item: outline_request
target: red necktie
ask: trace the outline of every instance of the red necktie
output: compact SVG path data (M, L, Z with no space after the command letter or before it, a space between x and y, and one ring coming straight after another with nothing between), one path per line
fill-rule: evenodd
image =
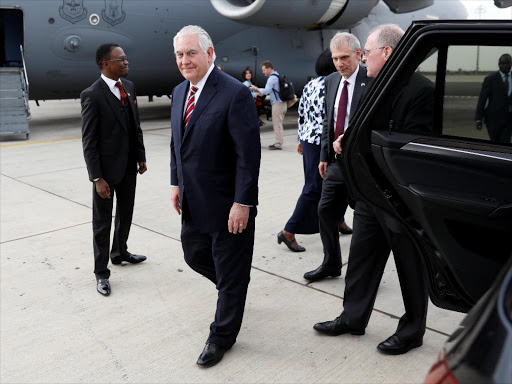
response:
M348 96L348 81L344 81L344 83L342 91L339 102L338 109L336 124L335 133L335 140L342 134L344 133L345 127L345 122L347 114Z
M127 95L120 81L119 81L117 82L116 82L115 86L119 89L121 97L121 100L120 100L123 106L125 106L125 100L127 97Z
M190 118L195 106L195 93L197 92L198 88L194 86L191 86L190 93L188 98L187 105L185 111L185 117L184 122L185 126L187 125L190 119Z

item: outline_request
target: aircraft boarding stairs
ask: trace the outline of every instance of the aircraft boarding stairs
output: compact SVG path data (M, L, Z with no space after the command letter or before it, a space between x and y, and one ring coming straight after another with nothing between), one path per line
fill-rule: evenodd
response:
M28 96L28 83L23 67L0 67L0 135L25 135L27 140L29 137L29 126L27 121L30 117L30 112Z

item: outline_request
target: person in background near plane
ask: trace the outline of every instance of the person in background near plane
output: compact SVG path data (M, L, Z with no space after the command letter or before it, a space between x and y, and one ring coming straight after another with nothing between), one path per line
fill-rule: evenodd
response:
M306 249L296 243L295 234L314 234L319 232L318 217L318 204L320 200L322 187L322 178L317 170L320 159L320 142L325 116L324 102L325 94L325 77L336 71L331 57L331 53L328 48L318 57L315 68L318 77L308 82L304 88L299 104L298 111L299 116L298 123L298 139L297 152L303 156L303 164L305 183L291 218L287 222L284 229L277 236L278 244L284 243L292 252L302 252ZM340 232L347 233L352 232L343 219L340 225Z
M347 333L354 335L364 335L373 307L381 279L392 248L406 313L400 318L396 332L376 347L381 353L393 355L402 354L422 345L422 339L425 332L428 301L428 297L422 261L418 252L402 224L395 219L381 211L368 206L361 201L357 201L355 206L354 221L354 231L351 241L343 304L344 310L335 320L315 324L314 329L318 332L332 336L336 336ZM398 93L389 117L399 124L394 129L410 131L425 131L432 125L434 86L429 80L417 73L413 73L406 86ZM371 31L366 42L363 57L366 63L368 77L376 77L394 50L404 33L398 25L382 25ZM341 154L340 138L333 143L333 149L337 154Z
M268 77L265 88L261 89L252 84L250 88L262 95L269 95L272 108L272 120L275 138L275 143L269 146L269 150L281 150L283 143L283 122L287 109L287 102L281 100L279 94L280 90L279 83L279 73L274 70L273 64L269 61L265 61L261 63L261 68L264 75Z
M137 173L143 174L147 170L142 130L140 126L135 87L133 83L123 78L128 74L128 60L122 48L116 44L103 44L96 51L96 62L101 72L101 77L81 93L82 121L82 140L84 156L90 179L93 183L93 243L95 263L94 273L97 279L97 291L107 297L111 292L109 280L110 272L108 268L110 237L114 191L117 199L114 236L110 256L112 264L120 264L124 261L131 263L139 263L146 260L146 256L131 254L127 249L127 241L131 225L134 205Z
M252 72L250 68L246 67L242 73L242 80L243 84L250 88L252 84ZM264 96L251 89L251 95L252 95L258 110L258 107L259 102L263 108L262 96L264 99ZM259 125L262 126L265 124L261 119L258 119ZM262 100L258 100L258 95L259 97ZM258 111L258 116L259 114L259 109Z
M497 142L510 143L512 136L512 77L511 72L512 62L512 58L510 54L503 54L498 61L499 71L485 78L483 83L478 102L475 119L476 121L476 129L482 130L482 120L484 120L487 128L490 139Z
M181 238L185 261L194 270L207 278L215 284L218 291L217 309L206 344L197 361L203 367L213 366L221 360L226 350L230 349L235 342L241 327L250 276L254 242L255 220L258 201L258 182L261 152L260 135L256 107L248 88L239 81L219 70L214 66L215 56L213 43L207 32L199 26L189 25L179 31L173 41L177 66L185 80L173 90L171 110L171 203L179 215L183 212Z
M350 118L354 115L368 79L366 75L366 69L358 64L358 59L361 55L360 41L353 35L345 32L339 32L331 39L330 47L333 63L338 71L326 77L325 82L325 117L322 131L320 161L318 167L320 174L323 179L321 197L318 207L319 225L319 230L323 245L324 259L321 265L317 269L304 274L304 278L310 281L317 281L330 276L341 276L342 260L339 239L339 223L348 205L348 193L343 176L340 162L335 159L332 143L347 129Z
M252 72L250 68L248 67L247 67L243 70L242 75L242 80L243 84L250 88L252 84ZM255 91L251 89L251 94L255 100L258 95L259 94Z

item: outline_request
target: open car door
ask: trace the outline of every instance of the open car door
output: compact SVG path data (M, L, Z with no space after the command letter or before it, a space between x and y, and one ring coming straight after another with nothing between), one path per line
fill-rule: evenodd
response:
M512 30L510 21L414 22L377 78L354 118L343 142L343 166L347 184L352 197L385 211L402 222L421 253L428 276L430 298L436 306L466 313L491 285L512 254L512 146L510 140L500 141L485 127L481 130L476 129L475 116L479 101L486 97L481 89L485 78L497 73L499 56L512 53ZM512 108L504 114L512 117ZM496 116L487 115L487 123ZM488 97L480 108L490 103ZM511 122L501 122L510 127Z

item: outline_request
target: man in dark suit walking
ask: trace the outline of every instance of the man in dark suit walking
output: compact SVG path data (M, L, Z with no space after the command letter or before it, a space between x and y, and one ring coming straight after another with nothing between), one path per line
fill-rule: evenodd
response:
M512 80L511 75L512 57L508 54L504 54L498 59L499 71L485 78L482 86L475 116L477 130L482 130L482 119L485 123L491 140L499 142L510 143L512 135Z
M135 88L133 83L123 78L128 74L128 61L123 49L116 44L103 44L96 51L96 61L102 76L81 93L82 119L82 139L84 155L90 179L93 183L93 243L95 263L94 273L97 279L97 289L100 294L108 296L111 291L109 280L110 272L108 268L109 254L112 264L120 264L124 261L131 263L138 263L146 260L145 256L131 254L127 249L127 241L131 225L134 204L137 172L142 174L147 170L142 131L140 127ZM109 251L114 191L117 199L114 237L111 251Z
M328 277L341 276L342 261L338 230L338 225L346 210L348 203L348 194L341 168L341 164L336 161L332 143L341 138L348 127L349 120L355 113L358 104L367 82L366 69L358 64L361 54L360 42L354 35L344 32L340 32L333 37L330 43L332 58L337 71L325 78L325 107L326 115L322 132L319 171L323 179L321 197L318 207L319 223L319 229L324 251L324 259L320 267L313 271L305 273L304 278L311 281L316 281Z
M205 30L197 26L186 26L173 38L177 65L185 80L174 89L171 110L171 199L173 207L182 217L182 228L181 237L185 260L190 267L213 282L218 290L217 309L207 342L196 364L205 367L212 366L221 360L226 350L232 347L240 330L250 276L254 239L256 208L258 201L258 181L261 152L258 118L254 101L248 88L239 81L220 71L214 66L215 54L212 40Z
M421 259L415 247L400 222L381 211L368 206L363 201L357 201L355 206L354 221L354 230L351 241L343 304L344 310L335 320L315 324L314 329L318 332L332 336L337 336L342 334L363 335L371 315L377 292L391 250L392 248L406 312L400 320L396 332L377 347L380 352L393 355L402 354L422 345L422 339L425 331L428 300L425 278ZM390 119L395 125L392 129L411 131L420 131L431 130L432 124L434 87L432 82L418 74L414 73L393 104ZM366 62L368 76L372 78L376 77L390 56L403 35L403 30L395 25L383 25L373 30L368 37L365 47L363 58ZM335 141L333 148L337 154L341 154L340 141Z

